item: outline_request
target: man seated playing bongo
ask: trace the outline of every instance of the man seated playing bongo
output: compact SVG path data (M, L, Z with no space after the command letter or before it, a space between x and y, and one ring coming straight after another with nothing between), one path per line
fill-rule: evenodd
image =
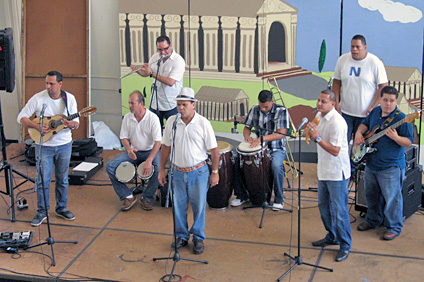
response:
M263 135L263 140L266 144L270 153L272 162L271 167L273 177L274 197L273 210L276 211L283 209L284 199L283 191L284 179L284 161L286 156L285 141L285 135L289 127L289 119L288 110L281 105L275 104L272 92L263 89L258 96L258 105L253 106L249 112L245 122L245 127L243 131L243 135L246 142L250 143L251 148L260 146L260 135ZM235 189L236 198L231 203L232 206L239 206L248 199L242 197L245 193L239 184ZM252 126L257 138L250 137ZM283 134L274 133L275 131L281 133ZM266 130L261 130L262 127Z
M116 175L116 171L119 165L124 162L129 162L137 166L144 161L143 171L141 172L142 176L146 176L150 175L153 168L153 173L140 199L141 204L144 210L152 210L153 206L152 202L159 183L158 179L159 167L159 152L161 144L161 128L159 118L153 113L144 107L144 97L140 91L134 91L129 98L129 107L131 112L126 114L123 119L120 134L121 141L127 153L124 153L109 161L105 167L117 195L122 202L121 211L128 211L136 202L136 198L126 184L121 182Z

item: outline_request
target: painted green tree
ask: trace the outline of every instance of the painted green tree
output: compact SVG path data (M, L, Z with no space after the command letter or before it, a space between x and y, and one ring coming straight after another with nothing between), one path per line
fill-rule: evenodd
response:
M323 40L321 46L320 50L319 63L318 68L319 66L319 72L321 72L323 68L325 62L326 54L326 45L325 40Z

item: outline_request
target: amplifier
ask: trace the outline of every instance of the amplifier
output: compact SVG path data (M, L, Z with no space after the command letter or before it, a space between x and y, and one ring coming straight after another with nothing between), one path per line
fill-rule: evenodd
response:
M406 219L421 208L422 204L421 200L422 194L421 190L422 188L422 167L418 164L414 169L405 174L405 178L403 184L402 190L403 202L403 219ZM363 177L364 171L361 169L358 173L358 179L356 187L355 210L365 212L367 211L367 206L364 185L364 181Z
M101 157L87 157L85 161L81 163L73 169L73 170L69 175L69 184L74 185L84 185L87 181L89 179L98 171L103 167L103 158Z
M404 155L405 153L405 159L406 163L405 174L407 174L417 166L417 145L412 144L410 147L406 147L405 150Z

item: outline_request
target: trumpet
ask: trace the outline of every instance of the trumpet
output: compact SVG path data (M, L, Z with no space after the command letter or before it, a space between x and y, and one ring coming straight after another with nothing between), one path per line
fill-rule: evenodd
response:
M122 79L126 77L135 73L143 68L143 66L141 66L136 69L132 71L127 74L124 75L119 78Z

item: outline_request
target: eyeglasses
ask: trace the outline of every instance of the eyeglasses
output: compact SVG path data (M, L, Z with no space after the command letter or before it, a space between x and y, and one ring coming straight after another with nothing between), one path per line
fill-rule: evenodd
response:
M171 47L169 46L168 47L161 49L159 48L156 50L160 52L169 51L167 50Z

